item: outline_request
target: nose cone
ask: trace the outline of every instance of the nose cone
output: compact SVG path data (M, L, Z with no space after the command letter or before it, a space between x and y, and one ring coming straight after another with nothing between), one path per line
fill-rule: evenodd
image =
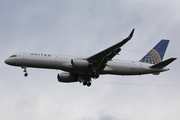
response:
M9 65L10 65L10 60L8 59L7 58L4 62Z
M7 59L4 61L7 65L8 63L8 61Z

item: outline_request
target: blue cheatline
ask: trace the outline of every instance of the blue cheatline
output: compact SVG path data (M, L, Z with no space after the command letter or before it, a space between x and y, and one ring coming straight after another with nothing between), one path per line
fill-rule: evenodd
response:
M169 41L170 40L161 40L157 45L144 56L140 61L141 62L153 64L156 64L162 61L168 45Z

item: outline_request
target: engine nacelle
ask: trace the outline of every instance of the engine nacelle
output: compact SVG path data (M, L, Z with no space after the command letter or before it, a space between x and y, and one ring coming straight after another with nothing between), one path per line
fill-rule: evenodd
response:
M71 63L74 68L86 68L90 65L89 61L82 59L81 59L75 58L77 59L73 59L72 58Z
M57 76L58 81L61 82L77 82L78 80L78 78L77 77L70 74L71 73L64 72L63 73L59 73Z

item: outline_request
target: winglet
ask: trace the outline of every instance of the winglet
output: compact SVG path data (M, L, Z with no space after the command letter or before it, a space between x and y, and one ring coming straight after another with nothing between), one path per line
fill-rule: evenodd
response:
M134 33L134 30L136 29L133 29L128 37L132 38Z

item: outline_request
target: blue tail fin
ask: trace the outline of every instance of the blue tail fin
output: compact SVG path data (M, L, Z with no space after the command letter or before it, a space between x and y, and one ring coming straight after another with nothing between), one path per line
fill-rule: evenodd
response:
M152 64L156 64L162 61L168 45L169 41L170 40L161 40L157 45L144 56L140 61L141 62Z

